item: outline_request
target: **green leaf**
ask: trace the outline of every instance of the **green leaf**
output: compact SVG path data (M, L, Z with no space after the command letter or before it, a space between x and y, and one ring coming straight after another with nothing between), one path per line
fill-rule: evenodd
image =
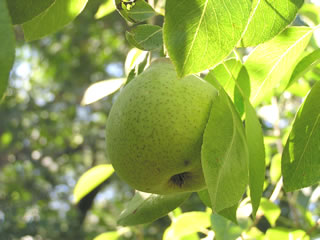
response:
M283 0L279 1L261 0L253 0L252 6L252 10L242 39L240 44L242 47L255 46L268 40L269 40L278 34L295 19L298 10L302 5L304 1L302 0Z
M250 76L251 88L251 101L254 106L258 105L261 101L269 99L273 93L275 88L280 88L282 91L286 86L297 61L307 45L313 33L313 29L305 27L293 27L288 28L279 35L267 42L258 46L249 56L245 64L245 66Z
M219 0L196 0L192 1L186 0L171 0L166 2L165 10L164 41L166 48L171 59L176 67L179 76L184 76L193 73L199 72L214 66L225 58L233 49L239 40L249 17L251 0L235 0L231 1Z
M102 164L104 165L99 165L92 168L85 172L79 179L75 187L73 192L74 198L74 202L77 203L83 198L87 195L111 176L114 171L113 167L109 164Z
M213 214L211 218L212 224L212 229L214 230L215 234L215 239L218 240L226 240L237 239L241 234L243 230L242 231L241 227L221 216L217 214Z
M8 84L9 74L13 64L15 55L15 38L13 28L11 24L11 21L7 7L6 1L0 1L0 38L0 94L0 102L3 97Z
M304 21L310 25L308 26L315 26L319 24L320 24L320 6L310 3L305 3L299 11L301 19Z
M245 115L246 113L245 125L246 135L249 153L249 179L250 195L252 207L252 215L255 217L257 210L259 206L262 195L265 176L265 153L263 135L261 125L258 118L255 110L247 99L245 99Z
M164 232L163 240L166 240L179 239L183 237L200 231L207 228L211 225L210 222L210 214L206 212L188 212L180 215L176 218L175 218L170 227L166 229L165 234Z
M206 206L211 208L211 200L207 189L203 189L205 190L202 190L198 192L197 193L200 199L203 203Z
M276 221L280 215L281 212L280 207L269 200L265 198L261 198L261 203L259 209L259 211L262 211L264 215L267 219L270 224L270 225L274 227L276 223Z
M8 8L12 19L12 23L15 24L21 24L28 21L37 16L42 12L44 11L53 4L55 0L7 0Z
M124 84L126 79L122 78L117 78L119 79L113 79L105 80L94 83L87 88L82 99L81 104L82 105L87 105L95 102L115 92L121 88Z
M114 0L117 9L121 16L126 20L133 23L141 22L146 20L156 15L156 13L152 7L144 0L137 0L133 2L129 1L121 0Z
M309 240L310 238L306 233L306 232L302 230L298 230L288 229L280 227L275 227L277 228L269 228L266 233L265 238L265 240L273 240L277 239L286 240Z
M147 193L136 191L136 192L133 198L129 203L127 207L121 214L118 219L118 225L128 226L149 223L158 219L166 215L173 210L179 206L189 197L191 193L186 193L166 195L160 195Z
M86 5L88 0L55 0L55 2L45 11L31 20L27 22L22 25L26 41L30 41L34 40L39 39L45 36L53 33L59 30L72 21L80 14Z
M270 173L270 179L272 183L272 184L276 184L279 180L281 176L281 155L279 152L272 157L270 169L269 175Z
M98 19L102 18L116 10L116 8L114 4L113 0L104 0L106 1L102 4L100 6L95 15L95 18Z
M320 49L317 49L303 58L296 66L292 74L288 84L287 87L288 88L289 87L296 81L300 78L307 72L320 63Z
M242 63L238 60L231 58L217 65L214 69L210 70L210 71L204 79L212 84L217 80L219 83L224 89L227 92L231 99L234 99L235 81L242 67Z
M291 191L295 190L316 184L320 181L320 106L319 102L320 90L320 82L317 82L313 87L299 110L295 118L292 129L285 146L282 157L282 172L285 191Z
M248 183L248 151L245 136L244 128L240 118L232 102L223 88L220 88L218 93L213 100L210 116L204 133L201 153L202 165L205 178L207 184L213 210L217 212L235 205L240 201Z
M126 37L130 44L142 50L150 51L161 47L163 43L162 40L162 29L160 26L147 24L142 24L144 25L139 25L129 32L126 32Z
M120 234L118 232L114 231L113 232L109 232L103 233L94 238L93 240L117 240L119 238Z

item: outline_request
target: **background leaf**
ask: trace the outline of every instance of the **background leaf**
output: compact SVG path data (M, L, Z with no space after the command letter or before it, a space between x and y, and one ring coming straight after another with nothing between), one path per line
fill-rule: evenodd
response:
M79 179L75 187L73 192L74 198L74 202L77 203L84 197L101 184L107 179L109 178L114 171L112 166L109 164L105 164L103 165L99 165L92 168L85 172Z
M114 232L109 232L103 233L94 238L93 240L116 240L118 239L120 234L118 232L112 231Z
M232 207L238 203L242 196L248 183L248 152L245 137L244 129L240 118L237 112L227 94L221 87L218 94L213 100L212 106L208 122L204 133L201 153L202 165L206 182L207 184L213 210L218 212L226 208Z
M11 21L7 7L6 1L0 1L0 44L0 98L0 102L2 98L7 87L8 83L9 74L13 64L15 55L15 38L12 25L11 26Z
M163 239L164 240L180 239L185 236L195 233L207 228L211 225L210 220L210 214L206 212L188 212L180 215L176 218L174 220L169 228L165 231Z
M104 0L106 1L102 4L100 6L95 15L95 18L98 19L102 18L116 10L116 8L114 4L113 0Z
M296 63L302 53L306 47L313 33L313 29L305 27L293 27L288 28L279 35L267 42L258 46L249 56L245 64L245 66L250 76L251 88L251 103L255 106L264 100L268 100L276 87L281 89L279 91L283 90L286 86Z
M298 112L294 121L293 126L284 149L282 157L282 171L284 187L286 191L291 191L316 184L320 181L320 106L319 102L320 90L320 82L317 82L313 87Z
M12 19L12 23L15 24L21 24L30 20L38 15L49 7L53 4L55 0L6 0L8 5L9 11Z
M279 33L295 19L298 10L302 5L304 1L302 0L283 0L279 1L261 0L253 0L252 9L246 29L240 45L243 47L251 46L255 46L259 44L267 41L275 36Z
M34 18L30 21L25 23L22 25L26 41L30 41L39 39L45 36L53 33L59 30L67 24L73 20L79 15L86 5L88 0L55 0L55 2L44 12Z
M218 240L225 240L236 239L241 235L242 231L241 227L230 221L222 216L221 216L217 214L213 214L211 218L212 226L213 231L214 229L215 235L215 239Z
M142 50L150 51L161 47L163 43L162 40L162 29L160 26L147 24L142 24L144 25L139 25L133 29L129 32L127 30L126 35L126 37L130 44Z
M232 50L239 40L249 17L251 1L247 0L235 0L231 1L217 0L213 1L207 0L197 0L193 1L185 0L171 0L166 2L166 9L164 29L164 42L170 57L177 69L178 75L182 76L202 71L215 65L225 58Z
M316 49L311 53L306 56L298 63L293 72L289 81L287 88L289 87L296 81L300 78L307 72L320 63L320 49Z
M267 240L281 239L282 240L309 240L310 238L306 233L305 231L301 230L288 229L280 227L276 227L278 228L271 228L267 230L265 238Z
M259 209L267 219L271 226L275 226L276 222L276 221L280 215L281 212L280 207L269 200L265 198L261 198L261 203Z
M118 219L118 224L125 226L135 225L149 223L158 219L166 215L173 210L178 207L189 197L191 193L186 193L166 195L160 195L136 191L136 192L133 198L128 204L127 208L122 212Z

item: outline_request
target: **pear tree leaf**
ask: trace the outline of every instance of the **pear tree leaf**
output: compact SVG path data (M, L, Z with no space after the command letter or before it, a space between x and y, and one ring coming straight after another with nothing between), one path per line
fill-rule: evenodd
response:
M289 87L296 81L300 78L307 72L320 63L320 49L316 49L311 53L304 57L296 66L292 74L288 84L287 87L288 88Z
M113 12L117 9L116 8L114 4L113 0L107 0L102 4L100 5L95 15L95 19L99 19L104 17Z
M45 36L53 33L59 30L72 21L80 14L86 5L88 0L55 0L55 2L47 9L39 15L35 17L31 20L22 24L24 34L26 41L30 41L39 39Z
M198 195L203 204L208 207L211 208L211 201L208 190L207 189L203 189L203 190L197 192Z
M146 61L148 54L148 52L147 51L143 51L139 49L135 48L132 48L127 55L125 62L125 74L128 76L130 72L142 63Z
M118 232L114 231L112 232L108 232L100 234L93 239L94 240L117 240L119 238L120 234Z
M104 165L99 165L92 168L85 172L79 179L75 187L73 192L74 198L74 202L77 203L83 198L87 195L111 176L114 171L113 167L109 164L102 164Z
M235 79L237 79L237 77L242 67L242 63L234 58L231 58L217 65L206 75L205 80L212 84L216 79L219 83L224 89L227 92L231 99L234 99L235 83Z
M310 25L308 26L315 26L319 24L320 24L320 6L310 3L304 3L302 7L300 8L299 12L301 19Z
M240 118L232 102L223 88L220 88L218 93L213 100L209 119L206 128L204 132L202 148L201 152L202 166L210 197L213 211L218 212L224 209L238 204L243 194L248 183L248 151L244 128Z
M210 221L210 214L207 212L187 212L178 216L166 230L163 237L163 240L181 239L182 237L187 236L194 233L199 232L203 229L209 228L211 224Z
M264 215L267 219L271 226L274 227L276 223L276 221L280 215L281 212L280 207L269 200L265 198L261 198L261 203L259 209L259 211L262 211Z
M191 193L183 193L166 195L162 195L147 193L136 191L136 192L133 198L128 204L127 208L122 212L118 219L118 224L124 226L130 226L134 225L150 223L166 215L173 210L178 207L189 197Z
M279 91L283 90L286 86L292 73L297 61L307 45L313 33L314 29L306 27L290 27L283 31L282 33L266 43L260 45L253 50L245 63L245 66L250 76L251 88L251 101L254 106L258 105L262 101L270 98L276 88L280 89Z
M212 228L214 230L215 234L215 239L218 240L224 240L237 239L241 234L243 230L240 226L230 221L224 217L215 213L214 213L211 218Z
M114 3L118 11L123 18L128 21L134 23L136 23L144 21L156 15L156 13L152 7L144 0L137 0L133 2L129 0L114 0Z
M245 110L245 101L250 101L248 100L250 97L250 90L251 92L250 85L250 80L249 75L245 67L242 64L242 67L239 73L236 78L236 81L237 85L234 89L234 103L241 117L244 114Z
M87 88L82 99L81 104L83 105L87 105L95 102L115 92L121 88L124 84L126 79L122 78L118 78L120 79L113 79L105 80L94 83Z
M320 90L320 82L317 82L312 88L304 102L297 113L289 136L284 148L281 163L284 187L286 191L291 191L295 190L316 184L320 181L320 106L319 102Z
M281 176L281 155L282 154L278 153L274 155L271 160L270 173L269 171L271 183L275 185L279 180Z
M269 40L278 34L295 19L297 12L304 2L303 0L283 0L279 1L261 0L253 0L252 9L247 25L240 43L241 47L255 46L268 40Z
M162 29L160 26L147 24L142 24L144 25L139 25L129 32L127 30L126 35L126 37L130 44L131 44L137 48L142 49L140 50L150 51L161 47L163 43L162 40Z
M44 11L53 4L55 0L6 0L7 2L9 11L12 19L12 23L15 24L21 24L30 20L38 15L42 12Z
M240 39L249 17L251 4L251 0L235 0L231 1L219 0L196 0L192 1L186 0L171 0L166 2L165 10L164 37L164 42L169 55L175 66L180 77L193 73L196 73L212 67L228 56Z
M6 1L0 1L0 44L0 97L0 101L4 95L6 89L8 84L8 80L10 71L14 62L15 54L15 38L13 29L9 13L7 6Z
M278 227L274 228L269 228L266 233L265 235L265 239L268 240L280 239L283 240L309 240L310 238L305 231L299 229L297 230L292 229L288 229L281 227Z

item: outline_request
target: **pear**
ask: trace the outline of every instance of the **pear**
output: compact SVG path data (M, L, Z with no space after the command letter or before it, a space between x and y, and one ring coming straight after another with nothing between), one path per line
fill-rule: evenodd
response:
M201 165L201 148L203 135L209 115L213 97L218 93L214 87L196 75L192 75L182 78L178 78L175 69L169 59L161 58L153 62L148 69L128 83L120 93L111 109L106 126L106 139L107 155L119 177L135 189L145 192L165 195L174 193L198 191L206 187Z

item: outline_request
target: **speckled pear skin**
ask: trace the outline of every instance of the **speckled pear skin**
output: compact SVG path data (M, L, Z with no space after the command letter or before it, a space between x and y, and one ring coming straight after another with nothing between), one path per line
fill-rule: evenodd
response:
M106 139L107 155L119 177L135 189L145 192L155 193L164 195L173 193L197 191L206 187L201 165L201 150L202 138L209 114L213 97L218 93L214 87L200 78L193 75L179 79L170 60L165 58L160 58L152 63L149 68L129 83L120 93L111 110L107 121L106 132Z

